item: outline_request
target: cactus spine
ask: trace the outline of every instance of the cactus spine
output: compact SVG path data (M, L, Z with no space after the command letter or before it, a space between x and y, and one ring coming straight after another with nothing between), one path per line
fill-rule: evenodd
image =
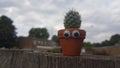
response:
M71 11L68 11L68 14L67 12L64 20L64 27L67 28L80 28L81 24L81 18L79 14L79 12L73 10L69 10Z

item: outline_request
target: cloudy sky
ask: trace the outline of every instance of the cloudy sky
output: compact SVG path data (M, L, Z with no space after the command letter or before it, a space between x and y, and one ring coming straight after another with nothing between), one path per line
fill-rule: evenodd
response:
M3 15L5 15L11 18L14 22L14 24L17 29L16 31L18 36L28 36L28 33L31 28L40 27L46 27L48 30L51 36L55 34L57 35L57 31L64 28L63 23L64 17L66 13L67 12L71 9L74 9L79 12L82 18L82 22L81 29L83 29L87 31L87 35L85 41L96 42L100 42L106 39L109 39L111 35L118 34L120 34L120 0L0 0L0 16Z

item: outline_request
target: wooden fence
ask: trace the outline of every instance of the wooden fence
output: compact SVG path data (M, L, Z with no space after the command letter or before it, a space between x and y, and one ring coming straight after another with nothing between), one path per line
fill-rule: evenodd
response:
M0 68L120 68L120 58L118 57L102 56L76 56L72 57L68 56L62 56L61 54L57 54L45 53L35 52L32 50L0 50Z

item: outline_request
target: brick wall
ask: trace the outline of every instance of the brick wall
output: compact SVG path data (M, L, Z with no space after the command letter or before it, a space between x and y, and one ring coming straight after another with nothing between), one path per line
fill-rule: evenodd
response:
M56 46L56 43L50 40L37 39L28 37L22 37L20 40L19 44L19 48L28 49L33 49L38 47L36 46Z

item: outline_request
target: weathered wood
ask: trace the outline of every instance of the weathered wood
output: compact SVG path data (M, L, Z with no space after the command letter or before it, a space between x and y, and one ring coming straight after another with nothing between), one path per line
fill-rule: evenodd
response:
M11 67L11 63L12 61L11 60L13 56L12 54L14 54L9 52L10 51L1 51L0 54L0 68L10 68Z
M41 53L39 52L35 53L34 51L30 50L0 50L0 68L120 68L120 59L119 57L103 56L96 56L98 55L90 56L73 56L75 57L67 56L62 56L62 54L57 54L45 53Z

